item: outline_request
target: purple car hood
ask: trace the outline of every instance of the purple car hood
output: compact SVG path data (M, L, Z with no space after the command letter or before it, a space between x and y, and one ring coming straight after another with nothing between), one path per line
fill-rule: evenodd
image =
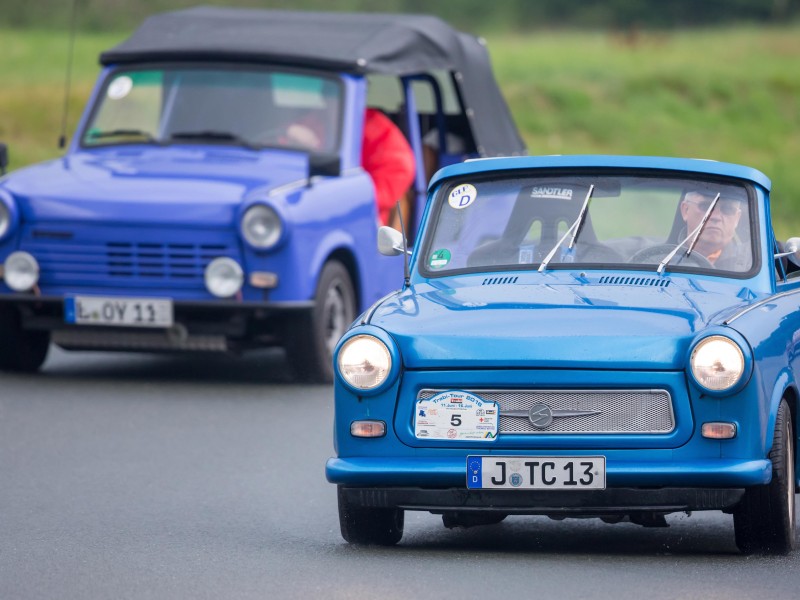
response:
M566 284L562 283L489 285L481 284L482 278L471 278L476 285L445 285L440 282L415 286L384 302L371 317L370 323L386 330L397 341L406 368L575 368L671 370L684 368L689 344L698 332L709 325L721 323L724 317L754 298L749 290L719 285L714 292L686 279L646 277L647 285Z
M2 185L15 196L23 219L31 221L123 221L127 223L141 221L153 224L177 223L226 224L232 222L236 210L245 198L306 177L308 172L308 156L296 152L266 151L256 152L237 148L199 147L146 148L135 147L70 154L62 158L35 165L12 173Z

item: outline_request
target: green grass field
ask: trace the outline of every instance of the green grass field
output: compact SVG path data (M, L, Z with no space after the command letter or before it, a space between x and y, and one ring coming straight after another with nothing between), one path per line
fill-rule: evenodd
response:
M529 36L488 36L489 48L500 83L531 154L611 153L698 157L751 165L767 173L774 185L773 217L780 237L800 234L800 24L776 28L745 28L657 33L639 32L636 36L578 32L533 33ZM13 168L61 154L56 145L61 121L68 40L66 32L0 30L0 38L6 51L0 70L0 141L8 143ZM97 54L125 37L121 34L81 34L76 41L72 91L69 101L69 128L73 129L99 70Z

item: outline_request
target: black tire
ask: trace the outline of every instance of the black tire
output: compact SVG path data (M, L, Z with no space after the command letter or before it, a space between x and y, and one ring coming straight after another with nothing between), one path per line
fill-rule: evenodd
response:
M397 544L402 538L404 527L404 510L396 508L366 508L348 503L340 486L338 490L338 506L341 535L348 542L352 544L391 546Z
M794 441L790 410L786 401L782 399L777 415L773 445L769 457L772 462L772 481L767 485L748 488L742 501L734 512L734 524L736 544L743 553L748 554L756 553L781 555L786 554L795 548L795 484Z
M333 351L337 342L346 331L356 316L356 305L354 288L348 270L337 260L331 260L324 265L320 275L315 296L315 305L312 311L304 318L293 322L293 326L287 331L285 340L287 356L296 377L305 381L324 383L333 382Z
M9 305L0 305L0 359L0 370L16 372L36 372L45 361L49 347L50 335L48 331L25 331L21 325L21 316L16 307Z

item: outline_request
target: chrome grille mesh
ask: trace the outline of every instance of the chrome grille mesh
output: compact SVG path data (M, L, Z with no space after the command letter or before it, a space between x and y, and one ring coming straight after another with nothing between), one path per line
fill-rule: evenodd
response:
M674 416L670 394L664 390L488 390L474 389L468 391L487 401L497 402L500 410L499 434L609 434L613 433L636 434L662 434L672 432L675 426ZM555 416L551 424L544 428L536 428L527 417L502 416L506 411L527 411L533 406L541 403L547 405L552 411L597 411L597 414L562 417ZM429 398L445 389L422 389L417 396L418 401Z

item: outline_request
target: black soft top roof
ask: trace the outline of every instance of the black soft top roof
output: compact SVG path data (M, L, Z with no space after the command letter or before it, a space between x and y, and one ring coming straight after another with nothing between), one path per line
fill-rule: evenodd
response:
M436 16L377 13L335 13L197 7L151 16L124 42L100 55L100 62L105 65L161 61L185 61L200 60L261 62L357 73L380 73L400 76L442 70L455 73L479 153L485 156L525 153L525 148L494 78L485 46L477 38L455 30Z

